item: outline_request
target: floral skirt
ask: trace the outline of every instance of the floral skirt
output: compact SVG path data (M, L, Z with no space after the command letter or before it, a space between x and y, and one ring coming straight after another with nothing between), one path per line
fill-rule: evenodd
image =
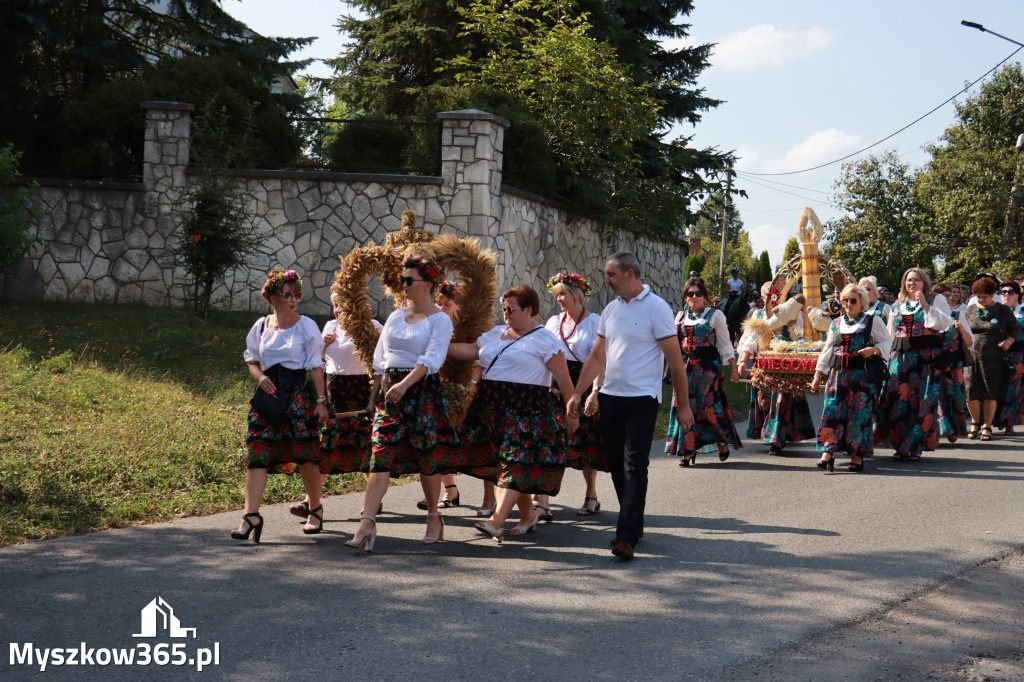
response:
M1011 369L1007 376L1007 385L1006 396L998 408L993 424L999 427L1024 425L1024 351L1009 351L1007 355Z
M912 349L895 353L888 363L889 376L887 380L883 407L879 410L875 436L875 445L887 444L900 453L906 455L919 455L924 451L931 451L936 448L939 435L938 407L940 384L939 373L933 366L932 362L938 353L937 349Z
M941 434L949 434L961 436L967 435L967 419L966 396L962 366L954 366L938 372L939 380L939 390L938 407L939 429Z
M751 407L746 434L748 438L760 438L764 445L782 445L788 442L798 442L816 437L808 402L805 396L794 396L782 393L771 393L752 388L751 393Z
M455 468L460 464L459 437L448 416L449 410L439 375L429 374L410 388L398 403L386 402L383 397L392 385L402 380L412 370L404 369L388 369L385 374L381 390L376 400L371 441L372 447L368 469L373 473L388 472L394 477L410 474L434 475Z
M321 429L321 454L320 469L322 473L331 474L362 472L367 471L370 450L371 422L369 415L337 419L337 414L365 409L370 397L372 379L365 374L352 375L330 375L327 386L328 396L328 420Z
M596 412L591 416L583 415L583 406L590 393L589 389L581 400L579 412L579 427L573 434L565 436L567 453L567 465L573 468L582 470L584 466L588 466L598 471L606 472L610 471L601 435L599 430L600 418L600 413ZM559 427L562 432L566 433L565 412L565 406L558 391L552 390L551 394L552 406Z
M320 427L315 416L316 400L315 389L311 381L302 384L277 388L291 398L291 403L282 422L274 427L252 408L248 412L246 447L249 457L248 468L265 468L268 474L294 474L300 465L310 462L320 465Z
M682 429L677 418L678 399L674 392L665 447L666 455L686 455L708 445L724 443L738 449L743 447L734 425L723 385L723 377L720 362L717 358L706 365L693 361L687 361L687 375L690 407L694 417L694 425L689 429Z
M852 456L869 457L873 455L873 421L876 387L867 381L865 369L840 369L832 368L827 381L823 413L817 437L817 451L834 454L845 450Z
M565 429L557 419L548 387L529 384L484 380L474 401L479 401L479 422L464 431L464 464L460 471L521 493L557 495L568 460Z

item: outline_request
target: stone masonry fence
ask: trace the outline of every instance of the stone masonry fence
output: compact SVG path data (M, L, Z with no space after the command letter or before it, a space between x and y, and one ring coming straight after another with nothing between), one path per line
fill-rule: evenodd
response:
M341 257L371 241L382 245L387 232L399 229L401 212L410 209L416 212L418 228L475 237L498 254L498 291L526 282L541 294L543 314L557 308L544 291L545 280L562 269L576 270L597 286L592 309L600 309L610 298L601 274L606 255L622 249L635 252L654 291L676 306L684 279L685 244L620 234L605 243L593 219L571 219L563 207L501 183L505 119L479 110L439 112L442 124L441 177L312 172L240 170L234 173L256 196L257 227L274 233L250 265L230 271L214 293L219 308L240 311L266 311L259 289L272 267L297 269L305 281L303 313L330 314L329 289ZM143 102L146 115L143 182L127 183L40 180L29 206L41 216L34 230L41 241L18 266L0 274L0 296L9 300L36 300L182 307L190 283L186 273L170 264L180 199L196 170L188 166L192 105L174 102ZM393 306L378 283L370 283L370 295L379 317L385 317Z

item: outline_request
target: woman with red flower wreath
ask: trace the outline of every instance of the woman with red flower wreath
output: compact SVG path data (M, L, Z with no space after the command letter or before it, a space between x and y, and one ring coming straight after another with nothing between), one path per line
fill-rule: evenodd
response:
M489 520L475 524L480 532L501 543L505 522L513 507L518 505L521 522L510 531L513 536L535 531L541 514L533 506L531 494L557 495L566 464L565 430L571 435L580 424L574 416L568 416L565 429L558 422L550 397L552 379L566 401L572 396L573 388L560 339L533 319L539 310L539 296L530 286L520 285L502 294L502 312L507 324L497 326L482 335L475 344L463 343L451 344L449 355L458 360L477 360L484 369L478 393L471 408L478 410L479 422L463 431L470 434L465 445L474 450L488 453L482 458L475 454L466 458L475 464L490 461L491 466L467 466L467 474L495 479L498 486L497 505Z
M583 364L589 355L597 338L597 329L600 316L586 311L585 302L592 293L592 286L576 272L560 272L549 279L546 287L555 297L561 312L548 319L545 326L559 338L565 353L571 380L576 384ZM582 470L586 484L585 500L577 512L577 516L590 516L601 510L597 495L597 471L609 472L609 468L598 426L599 422L597 392L603 381L603 369L584 394L585 403L580 419L580 427L567 439L568 465ZM538 495L536 502L537 509L541 511L541 519L547 522L552 520L548 495ZM558 411L560 423L564 422L564 411L558 408L561 398L556 388L551 392Z
M294 270L273 270L262 288L262 295L273 307L273 313L258 320L248 332L244 357L250 374L257 384L248 418L247 448L249 456L245 487L245 512L240 528L231 532L233 538L246 541L253 532L258 544L263 530L263 517L258 513L269 473L294 474L297 470L302 477L308 500L303 531L307 534L320 533L322 522L319 428L327 419L325 386L322 370L322 340L316 322L295 312L302 295L301 280Z
M444 523L437 510L442 472L455 468L459 438L450 420L447 401L438 372L445 359L454 329L451 319L434 303L433 294L444 277L435 262L423 256L411 256L405 262L401 282L410 305L400 308L390 315L379 338L374 357L376 406L372 432L372 445L363 512L358 531L347 546L372 550L376 536L375 517L364 512L379 509L392 477L419 473L427 504L428 516L423 544L432 544L443 540Z

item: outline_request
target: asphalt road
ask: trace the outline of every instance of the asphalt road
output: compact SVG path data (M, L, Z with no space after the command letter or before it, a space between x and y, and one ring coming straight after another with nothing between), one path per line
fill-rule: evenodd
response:
M989 444L963 440L913 464L893 462L883 450L858 474L845 472L845 458L831 475L816 468L813 442L789 446L786 457L769 458L761 444L749 444L724 463L703 455L686 470L654 448L645 532L635 562L622 563L608 552L617 508L609 477L600 476L601 513L582 520L574 512L583 499L582 475L571 470L553 506L556 522L500 545L475 533L472 506L447 511L446 543L422 547L424 517L414 504L423 494L416 484L392 489L386 497L374 554L355 553L342 544L355 530L361 494L327 498L325 533L305 537L284 504L264 509L267 527L260 546L229 539L240 513L211 515L0 549L0 640L7 652L0 664L0 679L285 679L579 679L583 680L852 679L1024 679L1024 507L1024 436L998 437ZM79 649L84 642L95 658L102 649L184 644L171 658L187 665L46 665L21 663L28 649ZM167 637L146 638L141 611L158 596L167 602L182 628L196 628L196 638ZM463 503L479 503L482 486L472 478L458 477ZM200 672L186 662L207 654L216 651L219 661Z

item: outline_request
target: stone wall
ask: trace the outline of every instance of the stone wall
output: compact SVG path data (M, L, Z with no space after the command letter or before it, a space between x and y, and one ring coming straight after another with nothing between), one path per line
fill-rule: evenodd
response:
M439 177L264 171L240 171L235 174L256 197L257 228L273 233L262 251L249 265L229 273L214 295L224 309L251 311L267 309L259 291L268 270L277 266L299 270L306 284L305 313L329 313L329 288L340 257L371 241L382 244L386 233L399 228L402 211L412 209L423 229L476 237L498 253L499 291L526 282L543 294L545 281L561 269L577 270L596 285L595 310L608 301L601 274L606 255L618 250L634 250L645 267L643 275L656 291L675 305L683 282L684 244L618 235L605 242L592 219L570 220L562 207L500 183L506 121L492 114L471 110L442 112L442 171ZM48 182L35 193L30 206L41 214L36 233L43 240L19 266L0 275L0 292L4 298L182 306L188 279L171 265L170 252L182 193L195 175L188 165L191 105L169 102L148 102L143 183ZM385 316L393 305L373 282L369 291L380 316ZM552 298L541 296L547 314L556 308Z

